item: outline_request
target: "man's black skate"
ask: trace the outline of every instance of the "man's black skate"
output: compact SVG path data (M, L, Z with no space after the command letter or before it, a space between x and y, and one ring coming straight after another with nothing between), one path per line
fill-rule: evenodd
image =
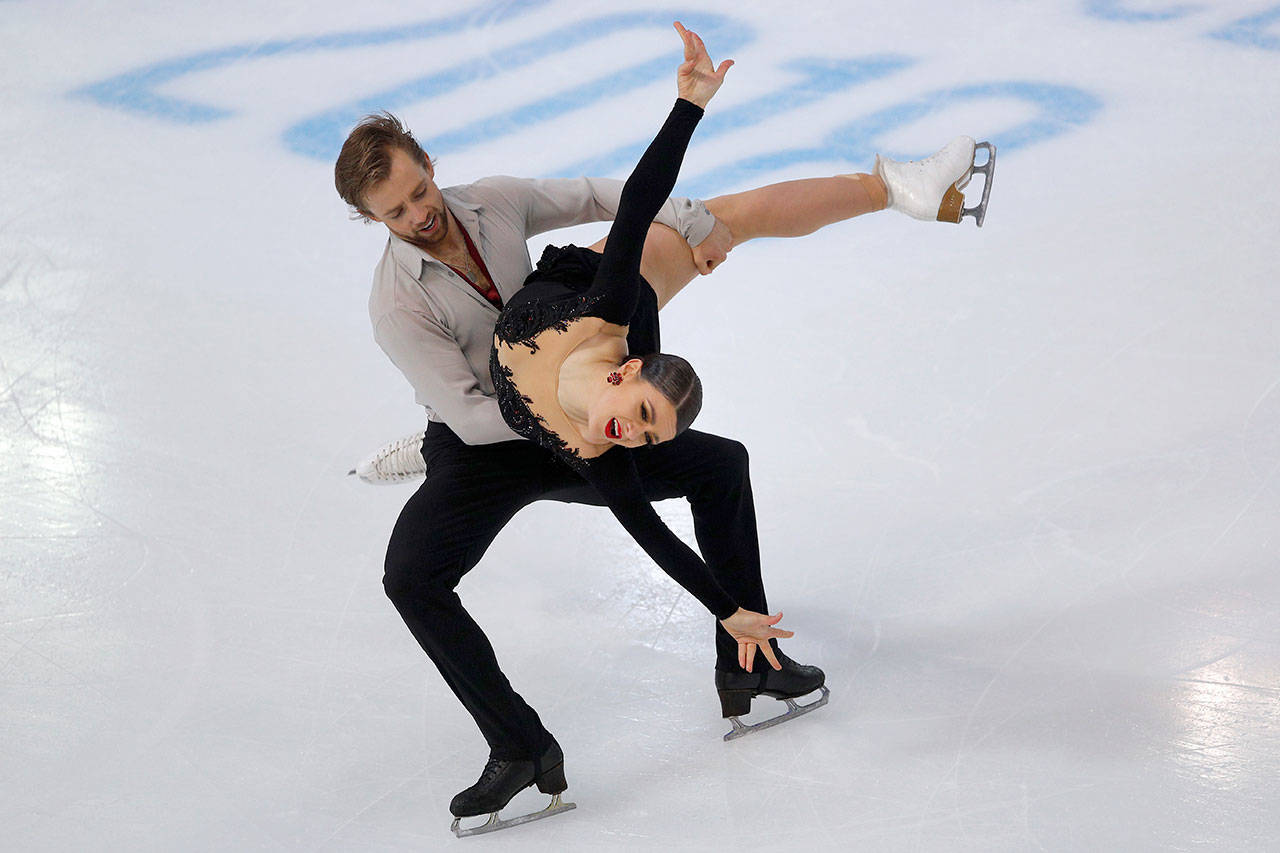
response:
M783 668L777 671L758 658L759 669L749 673L740 669L732 671L716 671L715 681L722 708L722 716L731 720L734 729L724 735L724 740L732 740L757 730L771 727L826 705L830 692L825 686L825 674L818 667L798 664L777 650L776 655ZM743 724L738 718L749 713L752 699L760 694L784 701L788 709L785 713L760 723L752 725ZM818 700L806 705L798 705L793 699L821 689L822 695Z
M532 760L513 760L489 759L478 781L455 796L449 809L454 816L452 831L459 837L495 831L557 814L576 808L576 804L562 802L561 795L567 788L564 772L564 756L555 740L540 758ZM499 820L498 813L520 791L534 784L543 793L554 795L551 802L544 810L508 820ZM460 828L460 818L484 815L489 814L489 822L467 829Z

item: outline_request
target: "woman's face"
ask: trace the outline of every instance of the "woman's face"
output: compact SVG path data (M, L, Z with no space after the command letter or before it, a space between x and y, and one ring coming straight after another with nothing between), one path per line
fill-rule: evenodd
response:
M595 406L588 412L588 440L595 442L606 442L628 447L640 447L664 442L676 437L676 408L660 391L640 377L640 361L633 360L616 369L623 378L621 384L609 386L597 399Z

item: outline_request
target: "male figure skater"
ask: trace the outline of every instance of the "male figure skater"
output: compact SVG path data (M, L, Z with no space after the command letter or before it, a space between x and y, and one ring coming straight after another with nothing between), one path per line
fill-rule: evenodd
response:
M369 303L375 339L415 388L417 400L427 408L429 423L421 449L427 478L405 506L393 530L385 563L384 588L416 639L475 720L490 747L490 760L478 783L456 795L450 807L455 817L494 813L523 787L562 777L563 755L555 740L501 672L489 640L462 606L454 589L507 522L523 505L541 499L600 504L598 495L548 453L510 432L498 410L487 364L498 311L532 270L525 241L537 233L578 223L611 219L618 207L621 182L597 179L535 180L499 176L441 190L436 184L434 165L399 120L386 114L366 118L350 134L334 167L337 191L360 217L386 225L389 235ZM688 497L700 551L721 586L745 608L767 614L746 450L739 442L690 429L676 439L638 453L637 463L649 498ZM697 201L675 198L667 201L650 233L655 256L684 251L697 272L710 273L735 244L756 234L735 234ZM741 670L736 641L716 626L716 687L722 693L795 697L823 686L823 672L777 654L782 669ZM889 191L880 176L846 177L839 190L851 198L807 229L887 206ZM972 166L972 142L965 153L950 155L929 173L949 173L948 186ZM631 352L657 351L657 329L632 328ZM663 304L684 284L653 283L645 297ZM730 195L718 202L742 221Z

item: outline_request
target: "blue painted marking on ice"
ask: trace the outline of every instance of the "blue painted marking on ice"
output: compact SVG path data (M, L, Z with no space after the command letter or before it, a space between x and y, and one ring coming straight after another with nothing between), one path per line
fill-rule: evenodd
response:
M207 123L234 115L231 111L214 106L158 93L160 87L178 78L251 60L294 54L311 53L437 38L525 13L547 4L550 0L520 0L516 2L494 2L468 13L387 28L336 33L322 36L236 45L194 54L144 66L75 90L70 95L88 98L106 106L185 124Z
M1201 8L1196 5L1174 5L1161 10L1142 11L1126 8L1122 0L1092 0L1085 4L1085 11L1087 15L1100 19L1130 23L1145 23L1175 20Z
M447 37L546 6L549 0L520 0L516 2L493 2L470 13L401 26L227 47L151 64L81 88L72 93L111 107L179 123L207 123L234 114L212 105L159 94L159 87L181 77L254 59ZM696 195L705 195L760 172L807 162L837 160L867 166L876 136L957 102L1000 97L1021 99L1040 106L1038 117L992 137L1004 152L1057 135L1092 118L1102 105L1092 94L1070 87L1011 81L939 91L879 112L834 131L821 142L737 161L695 177ZM327 160L335 155L349 127L364 114L423 101L463 85L506 73L563 50L627 30L654 26L664 29L682 13L672 10L604 15L568 24L552 32L495 50L491 55L413 80L326 111L285 129L284 144L297 154ZM639 87L669 73L681 54L676 50L487 117L429 139L429 148L435 155L504 136ZM887 55L846 59L796 59L786 67L800 73L800 81L736 107L711 113L698 136L704 139L740 129L910 66L914 59ZM755 39L754 29L723 14L686 16L688 24L703 33L723 57ZM1262 31L1280 17L1280 6L1236 22L1213 36L1271 50L1280 49L1280 40ZM630 169L647 143L647 138L569 167L558 174L604 174ZM1116 3L1096 2L1089 8L1117 15L1121 9Z
M286 147L298 154L324 160L333 160L351 127L364 115L380 110L393 111L450 91L454 87L508 73L524 65L589 41L601 39L623 30L653 27L668 29L680 13L670 10L607 15L567 25L551 33L498 49L496 55L484 57L348 102L290 127L283 133ZM679 48L656 58L606 74L575 87L538 99L508 111L482 118L456 130L424 138L423 144L433 157L506 135L589 105L607 96L616 95L668 76L683 57ZM684 21L715 45L718 55L728 54L751 41L756 34L748 27L721 15L692 15Z
M721 111L713 110L700 124L695 139L703 140L758 123L768 118L901 70L913 64L914 60L903 56L885 55L842 60L801 59L784 66L801 74L800 79L777 91ZM619 171L629 171L646 149L649 140L644 139L559 170L552 176L605 175Z
M843 145L865 145L861 156L874 155L873 140L883 134L945 108L966 102L986 100L1015 99L1037 106L1040 112L1034 118L1005 130L975 129L981 134L997 143L1001 153L1010 152L1059 135L1091 121L1102 108L1102 101L1096 96L1076 87L1027 81L1000 81L941 90L881 111L835 132ZM881 151L896 158L920 156L930 151Z
M1019 81L1006 81L941 90L882 110L833 130L822 142L741 160L700 175L681 185L681 193L692 196L705 197L733 189L759 173L814 162L847 162L857 169L869 169L877 151L895 159L909 159L926 155L932 151L897 152L885 150L876 145L877 139L894 130L942 109L966 102L1010 98L1025 101L1038 107L1038 115L1009 129L971 128L973 133L994 143L1002 155L1067 132L1092 120L1103 106L1099 98L1081 89L1059 85Z
M1280 52L1280 35L1265 31L1280 19L1280 4L1260 13L1233 22L1222 29L1209 33L1209 37L1226 41L1240 45L1259 48L1269 51Z

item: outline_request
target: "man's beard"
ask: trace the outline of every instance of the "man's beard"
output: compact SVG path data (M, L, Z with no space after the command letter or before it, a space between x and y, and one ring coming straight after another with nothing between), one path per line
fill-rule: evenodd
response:
M449 228L449 215L446 209L435 215L436 223L433 229L425 234L417 228L408 234L399 235L409 242L423 249L428 251L441 245L448 236Z

